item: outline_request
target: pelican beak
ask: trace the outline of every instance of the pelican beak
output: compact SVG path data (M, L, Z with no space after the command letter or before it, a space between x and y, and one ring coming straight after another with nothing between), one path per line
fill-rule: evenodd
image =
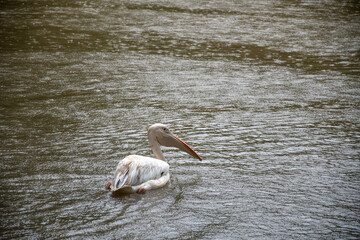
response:
M187 153L195 158L200 159L198 160L202 161L202 158L189 146L183 141L174 134L170 132L167 134L163 136L165 137L158 139L158 140L161 145L168 147L175 147Z

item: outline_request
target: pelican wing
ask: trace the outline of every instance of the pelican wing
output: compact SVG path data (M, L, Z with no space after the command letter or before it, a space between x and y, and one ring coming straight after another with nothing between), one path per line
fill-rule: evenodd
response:
M116 170L112 184L111 189L113 192L122 189L128 192L130 186L133 191L135 191L142 185L150 181L159 179L163 176L168 176L169 172L169 165L165 162L161 160L153 158L140 156L136 155L130 155L120 161ZM167 181L168 181L168 177L166 177Z

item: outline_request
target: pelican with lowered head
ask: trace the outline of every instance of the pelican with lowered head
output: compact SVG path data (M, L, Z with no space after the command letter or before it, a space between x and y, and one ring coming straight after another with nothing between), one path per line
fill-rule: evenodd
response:
M183 141L171 132L167 126L163 124L157 123L152 125L148 129L148 137L149 143L155 158L147 157L136 155L130 155L121 160L118 165L115 172L114 179L107 184L106 188L114 193L135 193L143 194L148 190L163 187L168 182L170 177L169 170L169 164L166 162L162 152L160 146L172 147L176 147L181 150L200 160L201 162L202 158L198 154Z

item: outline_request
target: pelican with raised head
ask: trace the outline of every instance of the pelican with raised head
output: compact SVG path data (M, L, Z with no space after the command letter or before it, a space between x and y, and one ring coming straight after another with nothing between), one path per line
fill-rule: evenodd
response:
M201 161L201 157L183 141L171 132L167 126L159 123L151 125L148 129L148 138L152 151L155 156L155 158L133 155L128 156L121 160L118 165L115 172L114 179L107 184L106 188L114 193L134 193L134 192L142 194L148 190L163 187L168 182L170 177L169 170L169 166L165 159L161 150L160 146L172 147L176 147Z

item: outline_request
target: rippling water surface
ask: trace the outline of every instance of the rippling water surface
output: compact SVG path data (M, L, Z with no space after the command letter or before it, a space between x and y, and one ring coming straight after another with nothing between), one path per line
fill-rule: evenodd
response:
M123 239L359 239L360 235L360 108L360 50L360 8L356 1L175 1L2 1L0 15L1 99L0 103L1 209L0 239L82 239L86 238ZM146 128L155 121L165 123L203 157L202 163L175 149L163 149L171 168L171 182L162 189L120 197L112 197L103 187L111 177L119 160L129 154L152 155L147 142Z

